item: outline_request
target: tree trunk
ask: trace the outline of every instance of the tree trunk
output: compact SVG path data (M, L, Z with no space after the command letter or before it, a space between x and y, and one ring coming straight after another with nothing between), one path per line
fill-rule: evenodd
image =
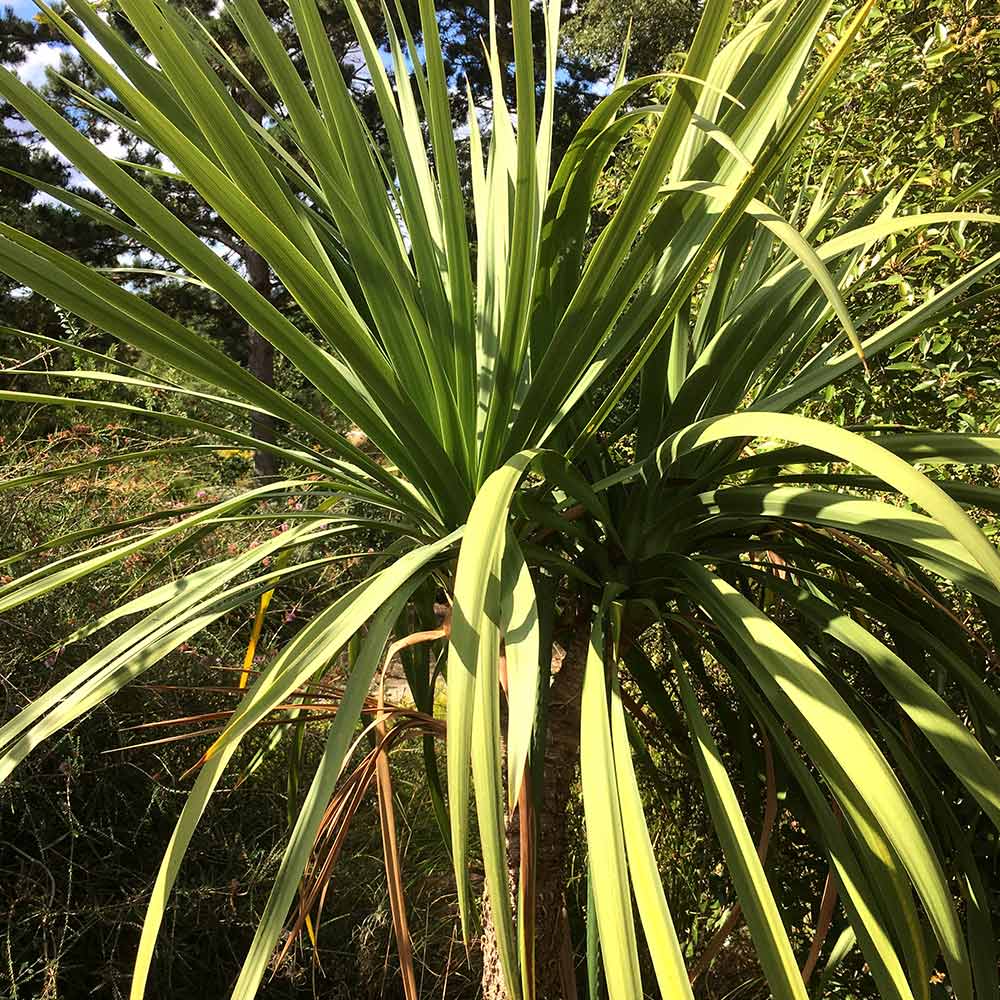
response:
M252 327L248 326L248 368L253 375L268 386L274 386L274 346ZM247 248L242 255L247 267L248 279L253 288L265 297L270 299L271 289L271 275L267 261L254 250ZM255 474L258 481L263 482L275 479L278 473L277 457L272 453L257 449L254 458ZM272 445L275 440L274 419L269 415L255 411L251 413L251 432L257 439Z
M565 899L567 847L567 809L579 759L581 693L589 639L585 627L581 627L578 634L570 640L549 692L541 806L537 818L535 853L535 982L537 1000L576 1000L575 978ZM482 947L483 962L482 993L484 1000L508 1000L500 965L490 908L484 891ZM508 872L512 891L517 882L520 859L519 819L516 813L507 828Z

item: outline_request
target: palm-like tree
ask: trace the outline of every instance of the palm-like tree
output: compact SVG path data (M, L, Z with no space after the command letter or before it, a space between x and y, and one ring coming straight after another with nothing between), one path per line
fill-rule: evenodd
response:
M75 551L0 588L0 611L75 582L140 550L220 525L231 514L266 517L260 503L295 492L307 498L288 531L111 610L94 627L137 615L134 624L0 728L0 774L6 775L35 747L232 609L261 602L286 579L329 565L329 541L380 528L389 539L361 580L314 617L257 677L206 753L164 858L143 927L132 992L141 997L172 885L200 815L243 739L337 662L348 662L347 680L234 996L253 996L281 933L351 748L359 713L391 643L437 643L447 656L408 659L413 701L427 717L440 671L447 686L447 815L441 805L466 936L477 922L468 876L470 816L477 818L484 871L484 992L491 997L560 997L570 990L561 957L567 801L579 761L596 935L612 1000L643 996L633 901L661 996L693 996L665 898L632 759L669 746L699 779L764 976L774 997L803 998L816 955L795 957L769 880L720 752L729 722L747 726L755 752L793 788L786 803L829 859L828 925L836 893L881 997L922 998L938 954L959 1000L997 995L995 936L971 843L980 822L1000 823L1000 698L984 679L980 637L951 608L967 592L996 627L1000 559L962 505L997 510L996 492L919 472L914 464L1000 462L1000 441L987 436L849 431L790 411L854 368L945 316L1000 263L998 254L862 341L843 299L865 283L858 264L882 238L977 215L898 215L899 195L881 190L829 233L845 184L800 191L792 224L780 215L792 156L826 88L862 26L872 0L837 25L839 36L815 57L830 0L769 0L724 45L730 0L710 0L666 105L640 104L651 79L617 79L550 174L559 3L546 3L546 80L534 80L529 0L512 0L515 108L507 108L495 29L486 50L495 83L486 155L477 114L469 116L472 224L467 216L433 0L421 0L420 48L403 23L384 60L354 0L347 0L383 119L385 149L364 128L322 31L316 0L288 0L311 80L303 81L255 0L225 4L282 100L260 124L235 104L196 25L166 0L118 0L156 63L140 58L86 0L67 2L101 47L39 4L121 103L79 97L155 148L269 266L312 325L301 331L131 177L7 70L0 72L0 92L121 210L100 215L217 292L369 439L362 449L127 289L8 226L0 224L0 267L13 278L212 392L160 385L239 414L269 413L287 429L273 445L195 418L164 417L217 440L270 450L301 477L267 484L170 523ZM637 123L654 121L652 139L603 231L590 231L594 188L616 146ZM932 784L942 766L964 787L960 810ZM384 794L389 724L380 716L375 757ZM86 400L3 391L2 399L108 406ZM875 683L895 707L889 715L863 696ZM405 953L405 903L392 898L398 937ZM450 607L442 628L429 610L442 590Z

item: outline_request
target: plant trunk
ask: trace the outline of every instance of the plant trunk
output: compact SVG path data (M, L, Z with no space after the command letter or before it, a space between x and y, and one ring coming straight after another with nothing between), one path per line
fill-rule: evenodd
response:
M248 326L248 368L253 375L268 386L274 386L274 346L252 327ZM271 276L268 262L255 251L248 248L243 255L247 267L248 279L253 288L265 297L270 299L271 289ZM257 450L254 457L255 475L259 482L266 482L277 478L278 466L276 456L270 452ZM269 415L255 411L251 413L251 432L257 439L272 445L275 440L274 419Z
M579 758L580 734L580 705L588 642L587 630L583 628L569 642L549 691L544 762L544 778L537 818L535 846L535 993L537 1000L576 1000L574 965L566 908L567 812ZM485 891L483 905L482 955L483 959L482 994L484 1000L508 1000L496 945L496 935ZM516 813L507 826L508 873L512 894L517 883L520 861L519 817Z

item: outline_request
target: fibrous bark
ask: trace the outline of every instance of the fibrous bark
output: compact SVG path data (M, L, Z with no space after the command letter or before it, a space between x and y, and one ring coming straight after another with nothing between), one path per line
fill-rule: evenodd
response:
M587 629L583 628L568 641L562 658L553 657L553 669L558 668L548 693L547 723L542 784L535 837L535 983L537 1000L575 1000L576 994L566 909L567 813L579 759L580 733L580 703L588 643ZM483 964L482 993L484 1000L509 1000L503 981L490 908L484 892L482 947ZM515 812L507 826L508 874L512 896L515 900L521 848L518 816Z

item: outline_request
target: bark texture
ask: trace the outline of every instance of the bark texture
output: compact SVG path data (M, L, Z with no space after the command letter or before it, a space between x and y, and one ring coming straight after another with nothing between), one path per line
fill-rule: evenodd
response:
M565 897L567 845L567 810L579 759L580 731L580 705L589 631L582 626L567 644L549 693L544 775L535 846L535 971L537 1000L576 1000L572 954L567 922ZM495 930L484 891L482 948L483 962L482 993L484 1000L508 1000L498 956ZM518 817L516 813L507 827L508 875L513 895L520 863L520 841Z
M268 386L274 386L274 346L252 327L248 326L248 368L253 375ZM266 298L271 298L271 273L267 261L254 250L247 248L243 254L249 283ZM269 452L258 450L254 456L255 474L258 481L263 482L277 478L278 464L275 455ZM251 415L251 434L265 443L273 444L275 440L274 419L269 415L254 411Z

